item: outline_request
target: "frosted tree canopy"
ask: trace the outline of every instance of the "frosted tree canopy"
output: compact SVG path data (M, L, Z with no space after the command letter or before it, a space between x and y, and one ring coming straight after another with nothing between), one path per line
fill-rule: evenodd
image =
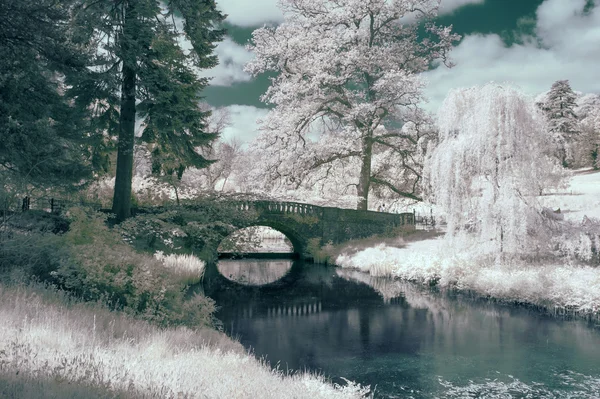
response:
M432 153L428 167L428 175L432 198L446 213L449 236L464 231L471 232L480 245L497 252L519 252L535 244L542 215L536 198L545 186L559 184L562 169L555 158L549 155L548 148L550 141L545 120L532 101L515 88L490 83L484 86L450 91L439 112L440 144Z
M369 192L373 186L383 187L398 196L419 199L422 162L415 153L425 132L420 128L426 118L417 106L423 99L422 93L423 85L417 74L429 68L432 62L447 62L447 54L458 37L451 33L450 27L440 27L428 22L437 15L439 2L431 0L280 0L280 6L286 19L278 27L264 27L254 31L251 48L256 57L245 66L253 76L268 71L278 72L262 100L276 106L261 123L262 134L256 147L264 152L265 169L272 179L278 179L296 189L304 184L313 185L331 178L344 180L357 196L359 209L366 209ZM416 21L425 21L425 31L420 33ZM413 129L400 129L406 122L412 122Z

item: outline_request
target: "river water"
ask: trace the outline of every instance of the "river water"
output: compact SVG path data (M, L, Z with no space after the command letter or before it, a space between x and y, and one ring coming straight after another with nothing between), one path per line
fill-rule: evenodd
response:
M344 384L342 377L370 386L378 398L600 398L600 327L580 320L559 320L534 311L433 292L411 284L373 277L358 272L283 259L270 260L220 260L217 266L223 278L207 292L220 307L217 317L222 321L226 332L239 340L258 357L266 358L273 366L286 371L309 370L323 374L336 383Z

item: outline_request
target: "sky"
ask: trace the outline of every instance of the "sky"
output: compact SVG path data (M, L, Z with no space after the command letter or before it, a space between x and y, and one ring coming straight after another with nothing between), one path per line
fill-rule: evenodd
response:
M568 79L573 89L585 93L600 93L600 0L442 0L437 23L452 26L454 32L463 36L449 56L456 65L450 69L442 66L422 74L428 84L425 93L429 101L423 107L435 113L450 89L484 84L491 81L508 82L521 88L525 93L534 96L547 91L556 80ZM216 68L204 71L204 75L212 77L210 85L204 92L205 100L213 107L228 107L231 117L231 124L223 133L223 140L235 138L247 143L257 135L257 119L265 116L269 110L259 99L269 86L268 74L254 78L244 72L242 66L254 57L245 47L248 43L254 30L266 24L276 24L283 21L283 15L277 7L277 0L217 0L218 7L228 15L226 26L229 35L215 48L221 62Z

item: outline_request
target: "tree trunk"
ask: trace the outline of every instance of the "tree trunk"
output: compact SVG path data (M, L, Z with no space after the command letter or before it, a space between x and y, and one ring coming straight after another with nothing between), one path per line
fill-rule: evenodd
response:
M357 188L358 201L357 206L357 210L368 210L368 197L370 186L372 151L372 142L369 134L363 138L362 143L361 167L358 185Z
M137 14L133 5L134 2L129 2L126 7L123 32L121 40L121 46L123 54L122 85L117 160L116 175L112 210L116 215L117 221L123 221L131 215L131 203L134 150L136 103L136 55L129 42L135 40L136 34Z

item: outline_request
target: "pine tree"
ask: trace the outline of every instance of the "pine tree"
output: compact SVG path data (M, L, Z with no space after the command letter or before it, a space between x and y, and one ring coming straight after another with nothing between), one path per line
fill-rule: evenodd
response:
M595 170L600 168L598 155L600 147L600 95L594 94L585 94L577 99L578 106L575 110L578 116L579 128L580 131L577 150L580 158L578 166L583 167L593 166Z
M163 3L153 0L89 0L82 3L79 12L80 35L89 37L90 44L98 46L95 63L87 76L73 83L80 107L94 107L96 129L118 137L116 177L112 210L120 221L130 216L132 175L136 118L143 118L144 129L140 139L148 145L153 157L153 173L180 177L186 168L192 166L200 168L211 164L195 149L214 140L216 136L205 132L205 119L210 113L199 108L200 92L208 83L208 79L198 77L195 70L214 67L218 61L213 52L216 42L221 41L225 31L216 26L225 18L217 9L214 0L173 0ZM180 42L185 39L192 45L190 50L182 48Z
M576 107L576 95L570 87L568 80L559 80L553 84L542 107L549 121L549 130L557 146L557 156L565 168L572 165L574 160L573 155L573 146L579 131L577 117L574 111Z
M33 0L0 0L0 172L3 177L3 183L20 181L38 187L71 187L91 177L92 167L89 149L94 143L94 137L84 134L87 112L78 112L71 104L70 98L65 95L64 78L85 72L87 55L83 48L77 45L70 28L71 10L75 1Z

